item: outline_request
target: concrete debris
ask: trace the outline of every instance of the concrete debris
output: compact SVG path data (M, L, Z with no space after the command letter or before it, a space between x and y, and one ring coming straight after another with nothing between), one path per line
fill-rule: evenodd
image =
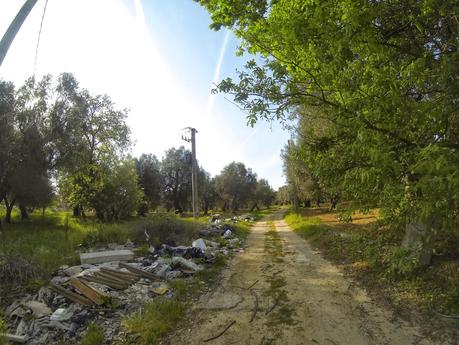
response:
M46 304L36 301L30 301L24 304L24 306L32 310L32 315L36 318L40 318L44 316L51 315L52 311Z
M80 260L82 264L98 264L107 262L120 261L130 261L134 259L134 253L130 250L114 250L110 251L97 252L85 253L80 253Z
M188 260L182 257L173 257L172 260L172 264L176 266L194 271L199 271L203 269L203 267L201 266L199 266L192 261L190 260Z
M228 231L227 229L223 235L223 238L227 239L233 237L233 235L232 231L228 229Z
M192 247L201 249L202 252L204 252L208 249L207 248L205 241L201 238L192 242Z
M15 335L7 333L7 339L12 342L41 345L63 341L72 344L78 343L91 322L99 326L104 330L104 336L107 343L122 343L123 338L122 321L127 315L137 312L147 303L156 298L172 298L177 292L165 283L181 277L186 283L194 273L212 265L221 256L227 256L240 250L242 243L236 236L232 225L222 222L221 216L216 214L207 226L199 232L201 237L193 241L190 246L173 246L166 244L149 248L143 257L136 257L133 251L137 246L130 240L123 244L109 244L108 249L99 247L97 251L80 254L81 264L74 266L62 265L46 287L41 287L35 295L28 295L15 301L6 309L4 314L8 327ZM241 297L232 293L228 293L223 296L218 295L203 304L205 309L229 309L240 303ZM226 221L235 222L252 220L246 217L238 217Z
M71 319L74 314L74 309L76 308L59 308L54 311L54 313L50 316L50 320L53 321L66 321Z

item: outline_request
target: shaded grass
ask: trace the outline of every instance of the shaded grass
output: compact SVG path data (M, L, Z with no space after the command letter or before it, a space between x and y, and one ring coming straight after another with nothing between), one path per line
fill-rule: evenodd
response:
M433 312L440 312L446 314L459 314L459 246L459 232L439 233L434 250L442 255L434 256L432 265L426 268L418 268L409 255L400 245L404 230L389 226L373 218L373 222L367 221L360 224L344 224L334 221L337 215L326 211L308 211L304 210L303 214L289 213L284 220L299 234L321 250L325 257L336 263L343 265L346 271L380 296L382 296L402 312L408 304L415 307L430 316Z

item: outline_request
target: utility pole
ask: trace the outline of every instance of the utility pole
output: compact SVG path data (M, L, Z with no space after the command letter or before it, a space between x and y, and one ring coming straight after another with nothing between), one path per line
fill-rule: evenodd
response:
M17 14L8 28L0 42L0 67L16 35L20 29L25 20L38 0L27 0Z
M191 127L184 128L191 132L191 138L186 137L182 135L182 139L188 142L191 142L192 150L192 199L193 217L197 219L199 214L198 205L198 167L196 157L196 148L195 137L197 130Z

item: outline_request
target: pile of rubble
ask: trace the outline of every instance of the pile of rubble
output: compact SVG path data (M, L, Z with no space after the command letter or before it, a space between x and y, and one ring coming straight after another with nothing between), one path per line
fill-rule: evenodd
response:
M175 292L168 285L168 281L181 277L187 279L197 272L212 264L219 255L229 255L230 252L243 251L241 241L235 237L231 225L216 223L200 231L201 238L194 241L191 246L180 246L176 247L163 244L157 247L150 247L147 254L140 257L134 254L136 247L130 240L124 245L109 245L108 250L80 254L81 265L75 266L61 266L47 287L43 287L34 295L29 295L11 304L3 314L11 331L15 329L15 334L9 333L3 335L11 342L33 344L48 344L63 340L74 342L81 337L89 324L93 323L102 327L106 341L115 343L122 340L125 335L121 326L121 321L126 315L141 310L142 306L158 296L173 298Z

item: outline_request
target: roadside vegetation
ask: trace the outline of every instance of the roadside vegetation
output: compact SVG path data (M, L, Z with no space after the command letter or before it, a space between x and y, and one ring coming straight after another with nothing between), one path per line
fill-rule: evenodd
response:
M339 220L340 214L336 212L330 212L328 208L323 207L312 209L302 209L298 214L292 211L284 218L292 228L314 246L320 249L324 256L344 268L346 272L359 281L379 298L388 301L402 314L407 315L404 311L415 309L422 311L426 315L459 315L459 231L442 233L437 236L434 246L434 253L432 264L428 267L420 268L414 258L407 260L410 254L399 245L403 235L403 231L388 225L376 217L378 212L363 214L354 214L351 222L343 222Z

